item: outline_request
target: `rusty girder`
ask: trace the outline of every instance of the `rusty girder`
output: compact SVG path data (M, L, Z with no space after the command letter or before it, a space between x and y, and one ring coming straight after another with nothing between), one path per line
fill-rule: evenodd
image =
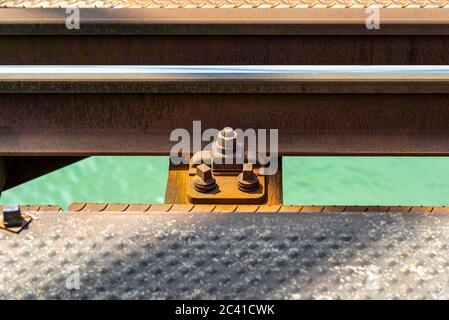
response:
M368 30L365 25L367 15L364 8L278 8L252 9L248 8L158 9L82 9L80 29L67 29L65 23L67 16L65 9L41 9L5 8L0 10L0 64L138 64L189 65L249 64L253 65L270 64L429 64L449 64L449 23L449 12L442 8L389 8L380 10L380 29Z

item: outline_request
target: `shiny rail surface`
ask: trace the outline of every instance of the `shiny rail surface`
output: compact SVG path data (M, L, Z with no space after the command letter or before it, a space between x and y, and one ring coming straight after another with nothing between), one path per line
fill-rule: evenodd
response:
M292 77L292 79L315 78L319 80L323 77L346 78L353 77L360 80L367 78L379 79L397 77L396 80L440 77L444 79L449 79L449 66L445 65L365 65L290 65L286 66L278 65L175 65L171 66L161 65L69 65L0 65L0 80L18 79L29 80L49 77L58 79L79 80L92 80L104 78L120 78L125 80L140 76L150 79L171 79L176 76L182 79L199 78L212 79L255 79Z
M137 65L123 66L51 66L23 66L5 65L0 67L0 92L9 93L17 92L42 93L59 93L63 92L84 93L122 92L133 93L275 93L389 93L449 93L449 66L443 66L327 66L179 66L141 66Z
M414 65L410 66L398 65L315 65L291 65L287 66L277 65L179 65L172 66L142 65L62 65L0 65L0 76L7 79L11 77L26 78L30 76L57 76L76 79L85 77L100 76L124 76L143 75L154 78L158 78L166 75L192 77L225 77L230 76L240 78L258 78L268 76L288 76L307 77L333 75L340 77L344 75L358 76L362 77L379 75L380 77L385 76L431 77L439 75L449 78L449 65Z

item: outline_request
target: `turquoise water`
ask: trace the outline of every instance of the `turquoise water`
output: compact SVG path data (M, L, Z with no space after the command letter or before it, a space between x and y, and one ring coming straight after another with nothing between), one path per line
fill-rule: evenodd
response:
M378 157L287 157L283 159L284 195L284 202L290 204L369 205L449 205L449 158L437 157L432 158ZM1 195L0 204L59 204L66 207L73 202L163 203L168 166L168 157L116 157L93 157L89 158L6 191Z
M168 167L168 157L127 157L115 156L113 157L91 157L23 184L2 193L0 200L1 204L19 203L28 204L59 204L66 208L70 204L74 202L149 203L163 203Z

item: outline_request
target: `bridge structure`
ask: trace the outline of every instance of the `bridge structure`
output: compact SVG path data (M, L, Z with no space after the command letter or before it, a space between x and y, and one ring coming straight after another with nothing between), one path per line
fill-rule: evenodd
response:
M258 165L218 169L212 164L207 168L192 164L170 165L165 204L129 204L75 203L63 210L58 204L3 206L3 221L0 225L1 274L0 297L37 298L311 298L428 298L447 299L447 207L353 206L323 206L319 204L285 205L282 200L282 157L296 155L449 156L449 14L446 1L402 0L175 1L4 1L0 3L0 190L5 190L84 158L96 155L168 155L173 145L169 134L179 127L191 131L193 121L200 120L204 128L278 129L277 174L261 177ZM82 290L67 290L61 282L66 268L73 264L82 268ZM79 8L79 29L67 27L67 20ZM46 258L53 255L51 271L45 273L38 261ZM242 189L255 173L259 180L258 189ZM373 13L379 17L379 27L368 26ZM226 149L227 138L225 129L218 148ZM15 286L17 274L26 279ZM105 272L93 275L93 266Z

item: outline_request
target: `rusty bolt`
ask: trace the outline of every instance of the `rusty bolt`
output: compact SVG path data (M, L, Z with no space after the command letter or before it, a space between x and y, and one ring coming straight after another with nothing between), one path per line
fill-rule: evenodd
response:
M230 149L235 150L236 148L236 142L237 134L233 129L229 127L226 127L220 131L217 138L218 142L217 151L219 151L223 154L225 149Z
M253 165L250 163L248 163L243 165L243 169L241 174L239 175L237 180L239 189L242 191L247 192L251 192L257 190L259 186L259 182L257 174L255 174L253 170Z
M203 163L204 164L199 165L197 168L196 174L207 184L209 184L213 182L214 178L212 174L212 171L210 167Z
M22 225L23 223L23 218L21 214L20 206L18 205L12 205L8 206L3 207L3 223L5 227L18 227Z
M216 188L216 182L211 169L208 165L207 165L203 163L197 166L196 174L194 178L194 188L198 191L204 193L205 193L212 190Z
M230 137L234 137L235 133L233 129L230 127L226 127L221 131L223 135L224 136L229 138Z
M243 180L248 181L254 178L253 165L251 164L244 164L243 167L242 176L243 174Z

